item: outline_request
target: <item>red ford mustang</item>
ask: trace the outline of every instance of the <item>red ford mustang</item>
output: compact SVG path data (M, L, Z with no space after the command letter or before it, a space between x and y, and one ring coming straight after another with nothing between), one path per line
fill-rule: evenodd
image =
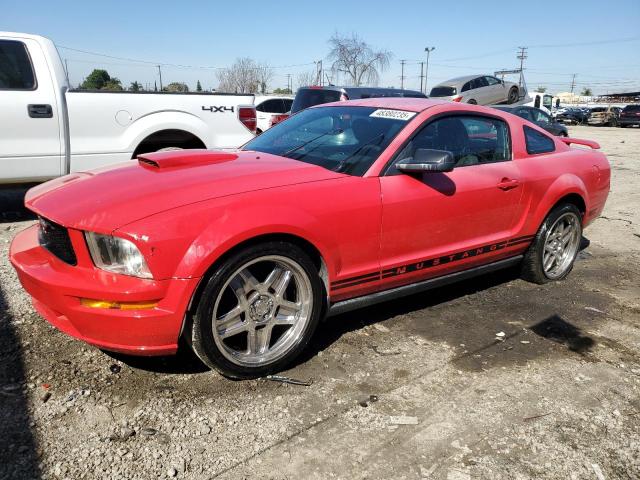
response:
M562 279L569 274L580 246L582 229L601 213L609 191L610 165L595 142L555 137L521 118L491 108L422 99L372 99L328 104L308 109L273 127L236 152L178 151L143 155L134 163L66 176L31 189L25 203L41 220L15 237L10 250L11 261L39 313L62 331L104 349L143 355L174 353L182 336L206 364L233 378L251 378L282 369L304 349L322 317L519 263L524 278L539 283ZM571 148L572 142L591 148Z

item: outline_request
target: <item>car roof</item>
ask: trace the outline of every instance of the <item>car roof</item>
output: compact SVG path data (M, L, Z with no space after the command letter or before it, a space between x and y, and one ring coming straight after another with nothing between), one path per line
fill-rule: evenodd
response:
M299 90L321 90L353 92L372 92L376 91L395 92L403 92L422 93L416 90L404 89L389 87L366 87L342 86L331 85L327 86L308 86L300 87Z
M356 106L377 108L384 109L388 109L403 110L415 112L420 112L426 109L438 105L453 103L447 100L440 100L423 98L405 97L374 97L376 98L359 99L321 104L309 108L315 108L329 106Z
M463 83L476 78L486 76L491 76L493 75L485 74L478 74L474 75L469 75L452 78L443 82L441 82L435 86L450 86L448 85Z

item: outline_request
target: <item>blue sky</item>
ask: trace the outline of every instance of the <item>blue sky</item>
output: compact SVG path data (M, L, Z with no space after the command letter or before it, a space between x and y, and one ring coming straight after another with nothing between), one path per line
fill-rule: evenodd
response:
M424 46L436 46L430 58L429 85L456 76L472 73L491 73L497 69L517 67L516 51L518 46L529 46L526 77L529 87L544 85L554 92L568 90L574 72L578 90L587 86L596 92L640 90L640 0L600 1L587 0L570 2L538 0L534 2L414 1L392 2L388 0L303 2L299 1L262 2L166 1L107 1L93 7L91 2L38 0L20 1L0 0L0 30L19 31L44 35L53 39L58 45L132 59L197 67L224 67L243 55L277 66L272 87L286 86L286 74L296 75L314 69L313 60L326 59L329 39L334 32L358 34L373 46L390 50L394 56L389 69L382 74L381 86L400 86L400 59L407 59L405 88L419 88L420 61L425 59ZM94 68L104 68L127 84L135 80L153 85L158 70L150 64L100 57L60 48L61 55L68 60L71 82L75 84ZM198 79L206 89L217 86L216 69L163 66L163 82L184 81L193 88Z

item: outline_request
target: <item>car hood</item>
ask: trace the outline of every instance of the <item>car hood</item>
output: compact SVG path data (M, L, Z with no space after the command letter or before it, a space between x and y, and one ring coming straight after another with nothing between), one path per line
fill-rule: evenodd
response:
M42 216L67 227L109 233L129 223L160 212L198 202L220 197L288 185L326 180L345 176L317 166L278 156L253 151L223 152L198 150L164 152L142 155L135 161L90 171L71 174L32 188L26 195L25 202L27 208Z

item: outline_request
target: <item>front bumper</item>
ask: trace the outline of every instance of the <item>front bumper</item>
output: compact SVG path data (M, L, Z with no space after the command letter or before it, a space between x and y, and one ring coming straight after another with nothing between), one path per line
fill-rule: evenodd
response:
M34 307L50 323L69 335L106 350L138 355L158 355L171 354L177 352L178 340L188 305L199 279L148 280L105 272L80 261L77 266L68 265L40 246L37 237L38 226L34 225L19 233L13 240L10 250L10 259L25 290L32 296ZM133 310L104 309L82 306L80 298L121 302L158 302L155 308Z

